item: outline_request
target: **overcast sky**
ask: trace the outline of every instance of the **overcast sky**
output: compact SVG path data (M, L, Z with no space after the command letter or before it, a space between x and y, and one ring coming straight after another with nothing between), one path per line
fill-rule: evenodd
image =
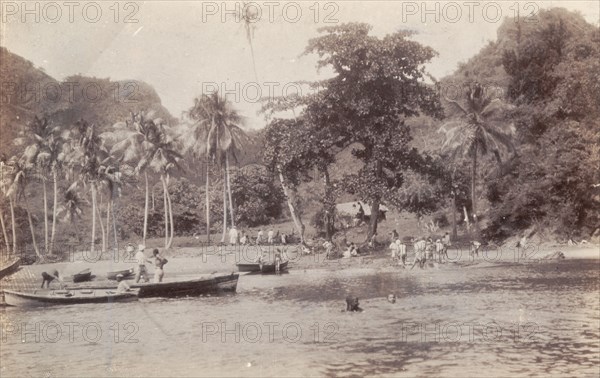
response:
M242 21L227 13L223 2L163 1L118 2L118 11L114 1L93 3L79 2L71 9L60 0L50 6L27 4L32 13L24 16L21 2L1 1L0 45L31 61L59 80L74 74L119 80L136 79L145 81L156 89L166 107L176 116L191 106L194 97L215 85L232 92L228 97L240 112L247 117L249 127L258 128L264 125L263 117L256 115L258 91L245 29ZM588 22L598 25L600 14L600 1L478 2L427 2L425 7L433 13L425 13L421 1L319 2L251 2L250 10L261 10L254 21L253 40L260 94L267 96L271 87L277 95L285 85L292 93L296 87L293 82L318 78L314 56L300 57L309 39L317 35L319 27L354 21L366 22L373 26L373 33L380 36L402 29L410 29L418 33L414 39L435 49L440 54L427 67L436 78L452 73L460 61L466 61L497 35L496 31L504 16L515 20L519 8L519 17L531 19L538 8L560 7L580 11ZM235 3L226 3L226 9L235 10ZM101 4L101 14L97 14L96 4ZM127 15L131 15L128 23L124 22Z

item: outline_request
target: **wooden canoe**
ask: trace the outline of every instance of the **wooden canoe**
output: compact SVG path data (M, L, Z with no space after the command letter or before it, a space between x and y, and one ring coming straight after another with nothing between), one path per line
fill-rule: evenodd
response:
M86 269L74 275L73 276L73 282L76 283L84 282L92 280L91 279L91 273L90 269Z
M31 293L27 293L8 290L4 290L5 301L7 305L21 307L32 307L58 305L66 305L96 303L107 303L135 301L138 297L136 292L117 293L116 291L98 290L42 290Z
M190 296L199 296L209 294L219 294L236 291L239 274L231 274L183 281L179 281L156 283L144 283L129 285L133 288L139 288L139 298L156 297L161 297L170 298Z
M20 264L20 259L18 258L16 259L11 261L4 265L0 268L0 279L1 279L17 271Z
M116 280L119 274L123 276L123 279L128 279L133 278L134 274L134 270L135 269L131 268L130 269L118 271L110 272L107 273L107 279L112 280Z
M272 263L268 264L262 264L261 269L261 273L274 273L276 272L276 268L275 263ZM287 270L288 261L287 261L280 263L279 272Z
M275 273L275 264L273 263L262 264L256 263L251 263L247 264L236 264L240 272L254 272L271 273ZM280 271L287 270L288 260L280 264Z
M139 297L144 298L155 297L172 298L190 296L199 296L208 294L217 295L227 293L233 293L236 291L239 275L232 273L224 275L215 275L211 277L156 283L136 283L128 285L133 289L139 289ZM90 289L116 290L116 286L108 284L109 285L101 285L85 286L85 288Z

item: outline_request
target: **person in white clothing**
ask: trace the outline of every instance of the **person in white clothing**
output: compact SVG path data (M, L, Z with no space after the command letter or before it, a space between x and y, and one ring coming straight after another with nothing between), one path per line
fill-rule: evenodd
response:
M268 238L267 243L269 244L273 244L274 242L274 232L273 230L269 230L268 234Z
M406 265L406 261L407 253L406 245L399 237L396 241L396 242L398 246L398 252L403 265Z
M235 226L233 226L229 231L230 246L231 245L236 245L238 242L238 232Z
M137 266L136 277L136 282L137 284L143 275L145 283L149 281L148 273L145 264L147 262L152 263L152 261L146 258L144 251L146 246L140 244L138 247L138 251L135 256Z

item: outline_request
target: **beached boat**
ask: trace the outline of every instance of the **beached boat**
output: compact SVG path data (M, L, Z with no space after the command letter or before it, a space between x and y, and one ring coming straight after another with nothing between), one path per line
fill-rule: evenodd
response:
M172 298L190 296L199 296L207 294L216 295L236 291L239 274L232 273L224 275L215 275L210 277L187 280L181 280L156 283L137 283L128 285L133 289L139 289L139 298L157 297ZM85 286L80 288L92 289L97 290L101 289L106 290L111 289L116 291L116 286L108 284L100 285Z
M116 291L98 290L91 290L41 290L30 293L19 292L10 290L4 290L4 295L6 304L19 307L32 307L58 305L66 305L96 303L108 303L133 301L137 300L137 292L117 293Z
M271 273L275 273L275 264L273 263L264 264L254 263L247 264L236 264L240 272L254 272ZM287 270L288 260L280 264L280 271Z
M261 273L274 273L276 272L276 268L275 263L271 263L269 264L262 264L260 268L261 269ZM289 261L285 261L285 262L280 263L279 271L283 271L287 270L288 262Z
M124 279L128 279L133 278L134 274L134 270L135 269L131 268L130 269L118 271L110 272L107 273L107 279L112 280L116 280L118 275L122 275Z
M0 279L1 279L17 271L20 264L20 259L18 258L16 259L8 262L0 267Z
M236 291L239 274L231 274L190 280L156 283L144 283L129 285L133 288L139 288L139 298L156 297L164 297L169 298L189 296L198 296L208 294L218 294Z
M84 282L92 280L91 279L91 273L90 269L86 269L74 275L73 276L73 282L76 283Z

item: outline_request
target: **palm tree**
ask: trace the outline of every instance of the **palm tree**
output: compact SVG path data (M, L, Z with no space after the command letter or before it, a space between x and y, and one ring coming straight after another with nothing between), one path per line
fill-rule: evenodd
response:
M250 11L255 8L249 6L245 1L242 5L242 8L240 16L244 22L244 26L246 33L246 37L250 47L251 55L253 66L253 70L256 82L258 83L258 79L256 67L255 56L253 47L254 27L255 29L254 22L258 21L259 15L255 12Z
M52 254L55 235L55 230L58 190L58 172L63 155L62 152L63 140L59 133L59 127L53 125L45 118L38 118L36 115L33 120L27 124L26 129L20 132L20 137L15 139L15 144L20 145L27 143L23 156L26 164L35 166L38 170L37 176L41 179L43 191L44 213L44 231L45 249L46 253ZM50 240L48 234L48 217L47 190L46 185L48 178L45 173L51 171L53 178L53 205L52 228Z
M23 199L30 229L34 250L39 259L43 261L43 257L38 248L31 213L29 207L29 203L26 197L26 191L29 179L33 174L33 166L26 164L26 160L23 156L20 159L15 156L9 160L9 165L11 169L10 185L7 192L7 196L16 198L14 200ZM15 211L11 205L11 207L11 213ZM13 237L16 241L16 236L13 232ZM14 232L14 222L13 224L13 230ZM15 247L15 253L16 251L16 245Z
M80 219L83 212L82 207L83 203L85 203L85 199L82 199L78 191L79 182L75 181L75 182L71 184L64 194L63 203L58 207L57 216L60 217L63 222L67 222L70 224L74 224L76 229L78 229L76 220Z
M139 167L149 167L159 174L161 182L163 186L163 195L165 218L165 249L170 248L174 235L174 226L171 200L168 189L170 175L173 170L182 170L179 161L183 158L177 151L178 147L173 136L173 131L158 119L153 121L148 121L154 126L150 126L152 131L149 140L150 145L146 150L144 155L139 163ZM170 237L169 234L169 226L170 228Z
M15 237L16 231L14 227L14 210L12 204L12 199L7 196L7 191L10 184L10 172L9 168L6 164L4 156L0 159L0 190L3 196L3 199L8 198L11 212L11 216L13 236L13 245L16 241ZM10 241L9 241L4 220L4 215L2 211L3 205L4 204L0 204L0 218L3 236L5 242L7 253L11 253L10 245ZM16 244L13 248L13 253L17 252L16 251Z
M229 198L229 207L232 228L236 225L231 192L230 175L230 157L237 162L237 155L250 139L241 127L242 118L227 99L220 96L218 92L214 92L208 95L204 94L195 100L194 105L187 113L190 118L197 122L188 128L182 139L184 149L192 151L199 156L204 154L209 161L217 161L222 167L224 171L224 215L222 243L224 242L227 225L227 202ZM209 216L209 206L207 193L207 219ZM208 184L205 192L208 193Z
M101 177L103 166L106 165L110 158L103 146L102 139L97 135L94 124L88 127L87 122L82 120L76 123L81 129L85 130L83 135L79 141L78 155L80 156L79 164L81 179L84 184L90 184L92 204L92 229L91 252L93 256L95 246L96 218L97 208L97 195Z
M472 213L477 226L476 196L477 158L479 154L485 155L492 151L498 163L501 163L500 150L503 146L516 154L513 142L516 127L511 123L507 123L502 115L515 107L497 98L493 98L483 90L481 84L475 83L470 89L467 98L467 106L463 107L460 103L454 100L445 99L461 112L459 116L445 123L439 130L445 134L445 141L442 148L452 151L454 156L461 155L471 157L471 189Z
M147 170L150 160L147 158L155 153L156 145L160 131L156 124L156 122L148 118L142 113L137 114L131 113L131 119L124 122L119 122L112 126L114 130L100 134L104 141L112 144L111 154L117 157L118 161L126 164L125 168L130 165L136 174L143 174L145 185L145 197L143 235L142 237L144 245L147 237L150 189Z

